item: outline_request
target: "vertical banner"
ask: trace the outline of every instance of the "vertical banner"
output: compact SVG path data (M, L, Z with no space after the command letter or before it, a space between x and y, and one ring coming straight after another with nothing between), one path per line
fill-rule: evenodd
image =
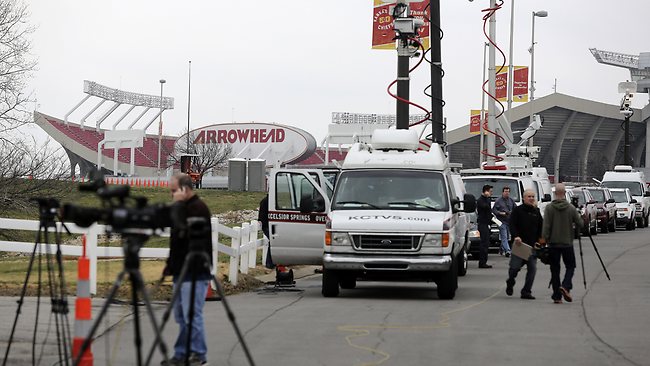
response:
M529 68L526 66L514 66L513 81L514 81L513 88L513 102L528 102L528 74Z
M470 134L479 134L480 132L480 126L481 120L480 118L481 110L471 110L470 113Z
M391 8L395 4L387 4L382 2L382 0L374 0L373 13L373 20L372 25L373 29L372 36L372 49L384 49L393 50L396 48L394 39L395 35L391 13ZM429 20L429 9L427 6L429 0L411 3L411 14L416 18L424 20L424 25L420 30L419 34L425 50L429 48L429 31L430 27L429 22L424 19L425 15Z
M496 82L496 98L500 101L507 101L508 91L507 87L508 85L508 65L500 69L498 65L497 67Z

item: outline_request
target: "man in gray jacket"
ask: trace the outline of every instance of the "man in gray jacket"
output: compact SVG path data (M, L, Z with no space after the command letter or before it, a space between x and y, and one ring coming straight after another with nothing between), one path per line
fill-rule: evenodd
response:
M502 190L502 196L497 199L492 209L493 213L501 223L499 229L499 233L501 242L500 253L509 258L511 251L509 244L509 234L510 216L516 206L515 201L510 196L510 189L508 186L504 186Z
M551 278L551 282L553 289L552 300L557 304L562 303L562 297L568 302L573 301L570 292L572 288L572 279L576 265L576 260L573 245L576 229L583 227L583 221L578 210L566 200L566 190L564 184L559 183L555 185L555 196L553 201L545 209L542 235L549 247ZM563 281L560 284L560 260L563 260L566 270Z

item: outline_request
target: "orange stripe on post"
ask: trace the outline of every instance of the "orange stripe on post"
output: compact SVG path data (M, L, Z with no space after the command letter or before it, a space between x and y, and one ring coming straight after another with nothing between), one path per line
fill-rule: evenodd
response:
M90 280L90 262L88 258L84 257L80 257L78 260L78 280Z
M77 298L75 304L75 320L91 320L91 298Z

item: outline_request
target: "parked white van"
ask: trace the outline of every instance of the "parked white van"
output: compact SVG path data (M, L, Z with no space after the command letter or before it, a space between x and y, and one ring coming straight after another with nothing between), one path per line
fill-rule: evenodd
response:
M608 188L628 188L633 197L636 201L636 214L635 218L637 227L647 227L649 222L650 208L650 195L643 172L638 171L627 165L618 165L614 167L614 171L609 171L605 172L601 185Z
M447 158L438 144L433 144L429 151L418 150L419 140L415 130L375 130L370 144L357 143L350 148L337 181L331 203L326 198L319 173L307 171L273 170L270 184L269 199L269 215L272 254L275 264L323 264L322 294L327 297L338 296L340 289L353 289L358 279L368 278L385 280L416 279L436 281L439 299L453 299L457 286L457 277L464 267L467 230L459 224L460 204L467 213L475 211L475 198L466 194L461 203L455 191Z

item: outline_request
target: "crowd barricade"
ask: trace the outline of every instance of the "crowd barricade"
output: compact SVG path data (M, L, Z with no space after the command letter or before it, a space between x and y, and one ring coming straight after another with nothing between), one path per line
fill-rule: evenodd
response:
M268 249L268 241L265 237L260 238L260 227L257 221L246 222L239 227L229 227L220 223L217 218L213 218L211 223L213 242L213 274L217 271L219 253L227 254L229 263L228 280L232 285L238 285L238 273L248 273L249 268L255 268L257 264L257 254L260 249L262 253L260 264L264 264ZM106 226L95 224L87 228L83 228L71 223L65 223L72 234L85 234L87 238L87 245L86 254L90 262L90 292L94 295L97 289L97 259L102 258L118 258L123 257L122 246L115 247L99 246L99 236L105 233ZM14 230L37 231L39 226L39 220L24 220L4 218L0 218L0 229ZM0 251L9 252L32 253L35 245L33 242L0 241ZM140 258L144 259L161 258L168 258L169 248L148 248L145 243L144 247L140 249ZM83 254L81 245L61 244L62 255L66 256L79 257ZM56 253L56 244L40 244L42 253ZM221 236L230 239L230 245L221 242ZM166 237L170 236L168 230L159 235ZM62 224L57 223L60 230Z

